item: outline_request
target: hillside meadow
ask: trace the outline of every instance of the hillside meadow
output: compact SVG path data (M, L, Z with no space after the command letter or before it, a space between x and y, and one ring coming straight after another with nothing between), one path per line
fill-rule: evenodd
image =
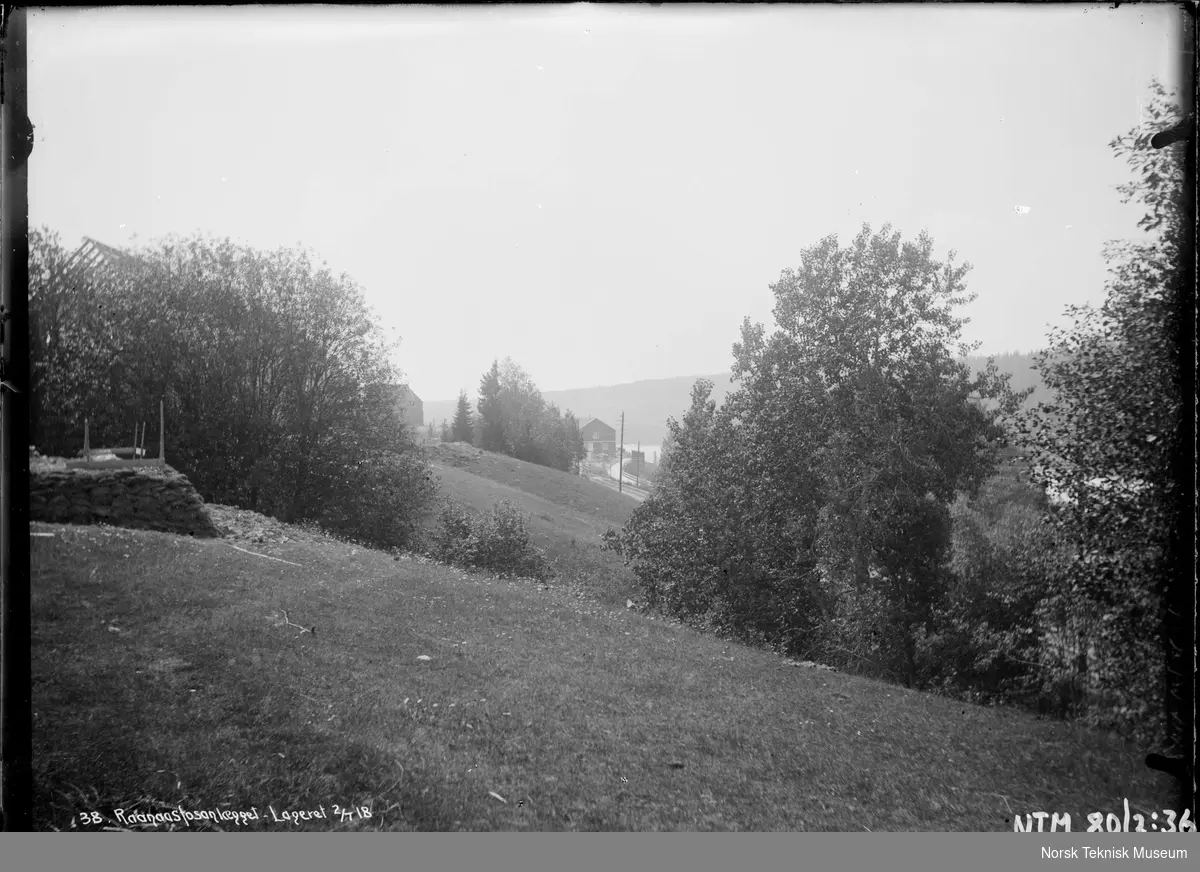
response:
M827 670L802 666L630 610L615 600L628 581L609 579L595 537L636 504L597 485L559 473L512 481L507 457L434 464L448 496L483 509L502 494L529 510L536 537L577 571L546 585L462 571L417 557L371 550L272 522L238 539L207 540L98 526L32 525L36 828L148 828L128 812L219 809L259 814L241 822L192 822L191 828L337 830L1011 830L1013 814L1070 812L1077 831L1092 810L1160 810L1170 784L1142 765L1140 751L1109 736L1012 710L979 707ZM284 812L323 811L307 821Z
M630 598L637 598L636 580L617 555L600 549L600 536L609 528L620 530L637 506L637 501L603 485L585 478L458 443L442 443L425 448L443 497L477 512L488 511L498 499L508 500L528 515L530 533L535 544L546 551L558 578L606 605L623 605Z

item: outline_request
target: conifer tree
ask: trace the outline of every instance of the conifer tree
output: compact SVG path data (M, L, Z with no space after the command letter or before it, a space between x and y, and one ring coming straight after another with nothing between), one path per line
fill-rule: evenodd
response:
M499 362L494 360L492 366L484 375L481 380L477 405L477 429L476 436L478 447L489 451L504 452L506 445L506 437L503 416Z
M458 442L463 441L468 442L472 441L474 423L469 401L466 392L462 391L459 396L457 409L451 426L450 441Z

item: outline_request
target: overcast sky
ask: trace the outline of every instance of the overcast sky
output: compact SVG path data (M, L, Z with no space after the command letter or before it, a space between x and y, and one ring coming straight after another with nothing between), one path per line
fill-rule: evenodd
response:
M1114 187L1129 176L1107 143L1137 123L1152 79L1177 85L1179 12L1166 5L865 6L677 7L620 6L309 8L30 10L29 111L38 136L30 162L30 221L57 230L72 249L86 235L118 247L197 230L266 249L303 243L362 284L383 320L403 337L401 364L417 394L433 401L475 391L493 357L513 356L545 391L726 370L744 316L771 324L770 283L799 262L799 251L834 232L847 244L863 222L890 223L908 238L928 228L942 257L951 249L973 265L969 334L987 353L1038 348L1066 305L1100 301L1104 291L1103 241L1136 235L1137 212L1121 205ZM633 336L613 330L621 320L638 328Z

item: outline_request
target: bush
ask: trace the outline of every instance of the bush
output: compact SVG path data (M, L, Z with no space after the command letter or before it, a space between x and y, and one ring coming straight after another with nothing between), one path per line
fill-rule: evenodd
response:
M1050 529L1041 522L1042 494L1016 476L1000 474L986 482L974 500L960 498L952 507L953 529L949 567L954 578L923 647L924 671L930 684L948 692L962 691L972 698L987 699L1030 700L1046 676L1040 652L1044 628L1039 618L1039 607L1060 577L1062 557Z
M544 552L533 543L529 532L527 516L508 500L499 500L490 512L474 517L455 504L447 502L442 509L434 541L434 556L439 560L460 566L487 570L503 577L519 577L543 580L549 576L549 566Z
M922 685L942 692L982 702L1002 701L1027 705L1044 714L1064 717L1150 741L1156 728L1153 715L1162 705L1156 664L1158 604L1152 596L1106 604L1094 601L1081 586L1072 584L1073 554L1056 527L1045 522L1045 495L1011 472L990 478L974 499L961 498L952 506L953 538L949 567L954 579L926 632L917 640Z
M808 657L850 673L896 682L903 682L905 652L901 635L895 631L889 609L882 593L867 586L859 587L828 577L824 585L829 601L828 616Z
M378 464L365 464L348 469L338 489L330 494L315 519L322 528L341 538L371 547L410 550L418 540L421 521L435 493L427 465L416 452L392 455Z

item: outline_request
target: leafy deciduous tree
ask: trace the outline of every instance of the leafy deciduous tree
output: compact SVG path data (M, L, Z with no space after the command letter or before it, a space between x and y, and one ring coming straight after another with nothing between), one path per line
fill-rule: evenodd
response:
M994 366L975 376L953 356L964 321L953 310L969 300L962 283L968 267L934 261L929 237L905 244L888 226L875 235L866 226L849 248L840 249L834 236L803 252L800 270L787 270L774 286L776 332L746 322L735 350L734 376L741 383L719 410L707 398L712 385L698 384L682 426L670 421L670 444L656 493L639 507L619 543L645 584L668 578L679 608L719 615L719 621L750 637L782 639L793 649L815 650L824 610L840 600L869 599L886 609L882 625L898 642L899 671L911 682L916 679L916 644L946 587L945 564L949 546L949 505L959 491L973 489L989 474L1004 438L1001 417L1012 413L1020 401ZM999 401L989 410L981 405L984 397Z
M356 283L315 265L307 252L257 252L224 240L172 239L119 258L117 266L66 270L67 256L53 233L31 234L31 314L36 442L44 453L73 453L81 444L84 417L89 419L94 444L128 441L135 423L156 419L159 400L166 404L169 462L186 472L206 499L255 509L288 520L319 519L350 535L365 528L367 494L406 493L385 526L373 523L367 535L408 536L428 487L420 452L404 432L390 386L399 378L388 363L390 347ZM373 482L362 478L375 466Z
M1172 532L1184 521L1177 509L1185 482L1178 467L1184 367L1181 316L1180 295L1188 227L1184 209L1183 149L1191 145L1152 149L1150 137L1177 121L1181 113L1173 98L1156 82L1140 126L1116 138L1110 145L1134 169L1134 180L1118 188L1125 202L1140 202L1147 211L1138 224L1148 234L1142 240L1110 243L1105 252L1110 274L1106 298L1100 306L1068 308L1073 324L1051 334L1047 350L1037 358L1039 373L1056 395L1022 417L1022 435L1040 481L1061 497L1047 514L1072 549L1063 606L1101 611L1100 639L1111 656L1105 682L1111 699L1104 714L1125 726L1154 720L1163 697L1163 650L1153 644L1169 582L1191 583L1191 568L1172 566ZM1177 716L1164 726L1169 739L1180 746L1188 731ZM1191 673L1189 653L1174 667ZM1168 707L1177 713L1189 705Z

